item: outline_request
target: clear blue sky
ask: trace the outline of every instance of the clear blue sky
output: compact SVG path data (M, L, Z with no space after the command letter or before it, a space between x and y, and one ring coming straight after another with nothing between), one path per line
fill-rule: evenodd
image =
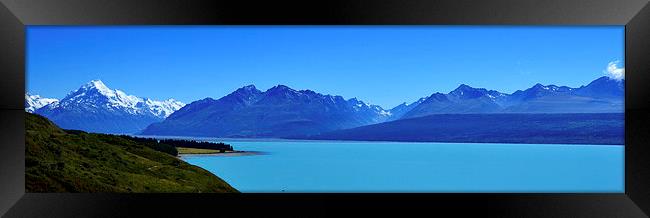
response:
M388 108L438 92L449 92L462 83L475 87L483 87L508 93L529 87L537 83L563 85L574 87L586 84L603 75L608 63L614 60L624 64L624 26L567 26L561 27L539 26L535 27L515 26L277 26L155 26L95 26L30 26L27 30L27 91L47 97L61 98L90 80L100 79L111 88L122 90L129 94L156 99L174 98L187 103L207 97L219 98L245 85L253 84L263 91L280 83L296 89L309 89L325 94L341 95L347 99L353 97Z

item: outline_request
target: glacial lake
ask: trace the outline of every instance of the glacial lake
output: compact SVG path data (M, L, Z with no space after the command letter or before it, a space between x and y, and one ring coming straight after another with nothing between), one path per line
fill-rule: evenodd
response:
M212 172L242 192L572 192L624 192L624 147L616 145L568 145L546 144L440 143L367 142L322 141L242 140L207 140L230 143L236 150L265 152L261 155L229 156L192 155L181 157L186 161Z

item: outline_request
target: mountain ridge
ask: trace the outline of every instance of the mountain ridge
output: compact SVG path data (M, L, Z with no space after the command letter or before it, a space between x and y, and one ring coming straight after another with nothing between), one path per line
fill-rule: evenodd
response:
M75 129L93 132L106 133L133 133L139 131L151 123L161 121L178 109L185 105L181 102L173 99L169 99L161 101L129 95L122 91L117 89L110 89L100 80L92 80L66 95L63 99L47 104L33 112L44 116L66 129Z
M459 114L482 113L590 113L619 112L623 111L624 80L618 80L603 76L591 82L587 85L576 88L564 86L536 84L526 90L518 90L510 94L483 88L476 88L463 84L446 94L437 92L427 98L418 105L398 119L411 118L437 114Z
M379 106L366 103L356 98L345 99L340 96L335 96L318 93L311 90L295 90L285 85L279 84L264 91L259 90L253 85L244 86L217 100L208 98L188 104L186 108L182 108L160 123L154 123L143 130L142 134L153 135L183 135L223 137L287 137L301 135L314 135L333 130L345 129L391 121L440 114L510 113L574 113L578 112L593 113L620 112L621 98L615 98L625 89L617 88L623 81L612 81L607 77L602 77L587 85L576 89L564 86L537 84L525 90L518 90L510 94L484 88L476 88L463 84L446 94L438 92L409 104L403 103L387 111ZM589 89L615 89L604 93L615 93L610 95L595 94ZM595 84L603 84L595 88Z
M90 81L60 100L38 101L39 97L26 95L26 111L38 107L34 112L46 116L65 128L77 129L107 133L136 133L156 135L178 135L232 137L283 137L299 135L312 135L335 130L352 128L390 121L413 118L437 114L516 113L598 113L621 112L623 107L624 80L617 80L604 76L585 85L575 88L565 86L536 84L527 89L516 91L510 94L484 88L475 88L463 83L448 93L435 92L412 103L403 103L387 110L380 106L367 103L354 97L346 99L338 95L322 94L308 89L297 90L285 85L279 84L264 91L260 90L253 84L243 86L217 100L209 97L186 104L171 99L160 101L128 95L122 91L110 89L100 80ZM103 130L83 123L102 123ZM128 117L128 119L114 119L117 117Z
M25 111L28 112L32 113L37 110L49 104L54 103L59 101L58 99L41 97L40 95L32 95L28 93L25 93Z
M376 105L369 104L355 98L345 99L341 96L326 95L310 90L296 90L284 85L279 84L264 91L259 90L253 85L244 86L221 98L217 99L208 98L188 104L171 115L161 123L155 123L147 127L142 133L147 135L186 134L201 136L238 137L271 137L306 134L314 134L334 129L353 127L384 121L387 119L389 112Z

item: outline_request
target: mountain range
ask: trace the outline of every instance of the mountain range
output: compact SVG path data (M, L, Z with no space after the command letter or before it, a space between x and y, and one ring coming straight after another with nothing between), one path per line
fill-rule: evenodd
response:
M32 113L36 110L41 108L49 104L60 101L58 99L41 97L40 95L31 95L27 92L25 95L25 111L28 112Z
M437 114L464 114L487 113L622 113L624 109L624 80L618 80L603 76L584 86L573 88L562 86L537 84L530 88L516 91L511 94L502 93L494 90L488 90L484 88L475 88L462 84L454 90L446 94L440 93L435 93L410 105L414 108L397 119L411 118Z
M93 80L70 93L61 100L45 98L38 96L33 96L26 94L26 111L42 115L53 121L62 128L67 129L74 129L92 132L107 133L133 133L141 131L150 124L161 121L185 105L181 102L171 99L163 101L158 101L146 98L142 98L127 94L120 90L108 88L101 80Z
M160 123L153 123L141 133L147 135L172 135L226 137L287 137L315 135L335 130L346 129L390 121L420 117L437 114L474 114L497 113L621 113L623 109L624 80L615 80L608 77L601 77L587 85L576 88L562 86L537 84L529 89L508 94L482 88L474 88L464 84L447 94L436 93L409 104L403 103L387 111L376 105L367 104L355 98L346 100L340 96L325 95L309 90L295 90L280 84L263 92L252 85L243 87L217 100L209 98L194 102L179 110Z
M232 137L283 137L297 135L313 134L340 129L357 127L386 121L391 116L389 112L376 105L371 105L355 98L346 100L340 96L325 95L309 90L295 90L283 85L278 85L265 91L258 90L255 86L250 85L238 89L231 93L217 100L208 98L191 103L175 112L162 122L153 124L146 128L141 134L148 135L174 135L197 136Z
M355 98L346 99L341 96L323 94L308 90L296 90L284 85L277 85L265 91L259 90L253 85L244 86L219 99L205 98L186 105L175 100L157 101L128 95L121 91L108 89L101 81L91 81L59 101L35 96L26 95L26 110L46 116L63 128L106 133L136 133L146 135L202 136L219 137L287 137L317 135L331 131L353 128L392 121L442 114L561 113L622 113L624 109L624 80L618 80L607 77L601 77L586 85L576 88L562 86L537 84L525 90L519 90L509 94L483 88L476 88L463 84L446 94L437 92L411 103L404 103L388 110L376 105L369 104Z

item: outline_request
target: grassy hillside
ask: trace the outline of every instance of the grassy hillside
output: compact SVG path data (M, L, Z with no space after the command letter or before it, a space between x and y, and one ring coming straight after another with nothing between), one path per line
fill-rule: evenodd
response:
M142 144L120 137L111 135L87 133L79 131L64 131L42 116L26 113L26 192L146 192L225 193L237 191L218 177L203 169L189 164L169 154L157 151Z

